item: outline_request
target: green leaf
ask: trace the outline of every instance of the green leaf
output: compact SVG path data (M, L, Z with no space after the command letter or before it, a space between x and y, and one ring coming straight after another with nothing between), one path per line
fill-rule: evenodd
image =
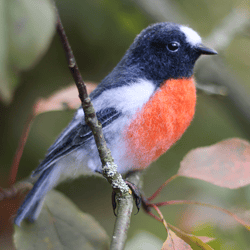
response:
M17 250L31 250L48 249L59 250L64 249L75 250L82 249L86 250L103 249L109 249L109 238L104 230L92 216L82 213L71 201L58 191L51 191L47 195L39 218L33 223L23 221L20 228L15 226L14 242Z
M193 243L201 248L201 249L206 250L213 250L213 248L207 244L205 243L213 240L212 238L196 236L191 234L186 233L178 228L168 223L168 227L175 232L177 236L187 243L189 243L187 244Z
M162 250L176 250L174 249L183 250L192 250L192 249L186 242L176 235L173 231L169 229L168 232L168 236L162 247Z
M17 77L19 71L28 69L38 62L38 61L48 48L55 30L55 26L56 18L53 6L49 0L2 0L0 3L0 91L1 99L6 103L10 102L15 88L17 85Z

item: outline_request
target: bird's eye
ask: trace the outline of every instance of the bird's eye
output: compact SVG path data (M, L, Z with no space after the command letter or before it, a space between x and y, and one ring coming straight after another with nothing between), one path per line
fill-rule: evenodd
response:
M170 52L177 52L180 46L180 43L176 42L172 42L168 44L167 43L167 47Z

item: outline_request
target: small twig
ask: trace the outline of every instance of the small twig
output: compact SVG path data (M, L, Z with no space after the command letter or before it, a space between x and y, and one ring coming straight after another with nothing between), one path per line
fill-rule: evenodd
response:
M84 111L86 124L89 126L93 134L98 150L100 158L102 163L104 176L111 184L114 190L123 194L129 194L129 189L118 172L110 151L107 146L102 130L102 125L97 119L95 111L90 99L87 93L87 89L81 75L71 48L66 35L58 12L55 7L57 15L57 31L59 35L63 45L68 63L68 66L75 81L79 93L79 97L82 103L82 107Z
M228 95L228 91L227 87L223 86L219 86L215 84L209 83L211 84L207 83L201 84L200 83L196 83L196 89L199 90L200 90L204 92L208 95L213 95L226 96Z
M132 194L129 188L126 184L122 177L117 171L117 167L115 164L110 151L107 146L102 130L102 125L97 119L95 111L90 99L88 96L86 86L83 80L79 70L75 59L66 35L56 7L55 7L57 15L57 31L59 35L63 45L66 55L68 63L68 66L75 81L79 93L79 97L82 103L82 107L84 111L86 124L89 126L93 134L102 164L103 175L108 181L111 185L113 189L117 194L118 211L118 215L115 227L113 239L111 245L111 249L124 249L125 241L127 237L127 232L130 222L131 212L132 214L133 201Z
M179 176L180 175L176 174L171 177L165 182L160 186L152 196L148 198L148 201L150 201L154 199L159 195L163 188L173 180Z
M19 141L18 147L15 153L11 168L8 182L8 186L10 187L15 183L19 165L23 152L28 136L31 126L34 117L35 117L33 113L31 114L30 114L27 120L23 129L22 134Z
M244 34L245 30L249 28L250 22L250 15L249 11L242 6L242 7L237 8L232 10L212 32L205 40L204 43L219 52L223 51L228 48L228 47L236 36L240 34Z
M226 88L227 97L230 101L229 108L232 114L236 117L237 121L241 120L245 133L249 134L250 112L249 114L250 104L249 98L240 78L233 74L232 69L222 61L214 57L209 58L205 57L201 57L196 65L196 73L195 75L198 82L210 82ZM239 35L245 35L249 32L250 22L250 13L246 2L242 2L237 8L232 10L212 32L204 41L204 43L219 52L219 55L227 48L235 37ZM172 1L154 0L142 1L144 0L134 1L138 5L145 11L151 15L154 20L159 21L169 21L186 24L191 23L182 11L178 10L178 5L171 6Z
M125 242L127 237L127 232L129 228L132 210L133 210L133 200L132 196L129 196L125 197L119 197L118 207L118 211L115 223L113 235L111 242L110 250L120 250L124 249ZM136 186L141 188L140 182L141 180L141 172L132 172L126 180L136 185Z
M189 200L170 200L172 201L161 202L148 205L152 207L158 206L156 207L171 205L197 205L206 207L217 210L226 214L232 217L238 222L242 225L248 230L250 231L250 225L240 218L235 214L226 209L219 207L218 206L206 203Z
M250 105L249 97L244 87L243 88L242 80L237 77L228 66L223 63L223 61L218 58L209 58L201 57L196 67L196 79L201 82L212 82L226 89L227 99L231 99L228 107L233 115L239 120L238 117L243 118L246 123L245 125L247 128L249 127L250 117L249 111ZM250 24L250 13L247 8L244 8L244 6L239 6L239 8L234 9L231 13L222 20L221 24L216 27L212 32L204 41L205 44L213 48L220 53L221 52L225 51L230 44L236 36L244 34L249 28ZM245 129L245 133L249 133L249 129Z
M129 226L131 218L131 216L133 208L133 200L132 196L125 198L119 198L118 209L118 211L114 228L114 230L111 242L110 250L120 250L124 249L125 242L127 238L127 233Z
M152 203L152 207L155 209L159 216L161 221L166 229L167 231L168 229L167 222L165 220L163 215L157 205L153 204Z

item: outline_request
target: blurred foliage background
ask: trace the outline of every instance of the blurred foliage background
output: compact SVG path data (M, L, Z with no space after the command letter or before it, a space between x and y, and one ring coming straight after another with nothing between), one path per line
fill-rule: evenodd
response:
M144 190L146 195L150 195L167 179L177 172L180 162L188 151L195 148L212 144L231 137L250 139L250 133L249 102L244 102L250 93L250 35L249 2L240 0L219 0L215 2L211 0L175 0L169 1L157 0L99 0L89 1L73 0L69 1L59 0L57 4L66 32L85 81L98 83L106 76L119 61L137 34L150 24L159 21L172 21L188 25L194 29L206 39L223 21L235 9L244 9L248 19L248 27L241 32L236 34L229 44L220 51L216 59L223 69L222 73L232 80L235 92L228 88L228 96L212 95L199 91L196 114L193 122L179 142L175 145L146 171L144 177ZM34 67L19 74L17 83L12 100L7 106L5 102L0 102L1 128L0 161L0 186L6 187L11 164L23 127L35 101L39 97L48 97L54 91L68 86L72 81L60 41L55 33L48 51ZM187 231L218 238L210 245L216 249L249 249L250 242L248 232L229 217L213 210L191 206L174 206L161 209L167 221ZM57 188L66 194L85 212L94 216L111 237L115 218L111 207L111 188L105 179L94 177L83 177L76 180L66 182ZM162 201L174 199L188 199L206 202L230 209L244 208L249 209L250 194L250 187L233 190L218 187L196 180L179 178L165 188L158 200ZM19 168L18 180L25 178L36 168L48 148L71 119L74 111L60 111L44 113L38 116L33 123ZM139 233L142 237L149 237L142 232L147 232L155 236L158 242L166 240L166 232L160 223L147 216L143 211L132 217L131 227L129 231L129 239L135 240ZM227 87L224 82L215 79L215 75L208 71L209 78L203 78L197 71L197 82L204 84L219 84ZM231 97L243 93L244 97L236 99ZM24 52L23 57L24 61L26 56ZM205 57L202 62L209 59ZM129 249L133 249L131 244Z

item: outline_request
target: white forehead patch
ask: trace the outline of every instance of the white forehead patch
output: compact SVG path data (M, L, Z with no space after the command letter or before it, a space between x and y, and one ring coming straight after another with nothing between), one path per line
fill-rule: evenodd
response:
M190 28L185 26L181 26L180 29L185 35L186 37L186 41L193 46L195 46L201 43L201 37L199 36L197 32Z

